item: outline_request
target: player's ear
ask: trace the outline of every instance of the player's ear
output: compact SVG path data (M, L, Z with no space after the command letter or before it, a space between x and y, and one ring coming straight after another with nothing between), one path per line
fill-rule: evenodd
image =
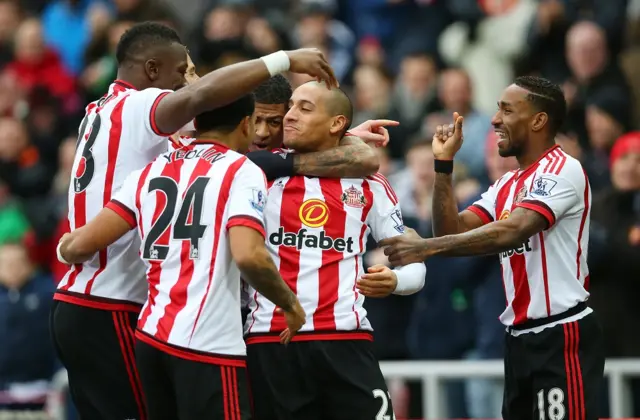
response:
M347 123L348 122L346 117L342 115L338 115L338 116L333 117L332 122L330 129L331 134L335 135L342 132L346 131Z
M244 117L240 124L242 132L243 135L250 138L253 136L252 130L253 132L252 121L250 116Z
M531 127L532 131L536 132L540 131L548 124L549 120L548 114L544 112L540 112L536 114L535 114L531 123Z
M151 58L145 62L145 73L146 73L149 80L154 81L158 80L159 76L159 64L157 60L153 58Z

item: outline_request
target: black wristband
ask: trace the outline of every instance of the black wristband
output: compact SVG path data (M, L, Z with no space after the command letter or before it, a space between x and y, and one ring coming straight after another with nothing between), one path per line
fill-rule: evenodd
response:
M453 160L441 160L435 159L434 164L434 169L436 173L452 174L453 170Z

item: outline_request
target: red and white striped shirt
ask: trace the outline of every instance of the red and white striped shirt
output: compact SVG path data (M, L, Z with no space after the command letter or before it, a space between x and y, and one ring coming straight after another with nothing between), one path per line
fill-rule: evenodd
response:
M371 339L371 327L363 307L364 297L356 290L356 281L364 273L362 256L365 251L367 238L370 231L376 241L401 234L404 230L400 208L394 192L383 175L377 174L365 179L332 179L297 176L271 181L265 215L268 249L284 280L297 295L307 315L306 323L293 340L346 339ZM276 306L255 290L250 288L249 315L244 326L248 344L279 341L277 334L286 327L283 315L274 313Z
M507 307L500 317L501 322L508 326L521 324L529 319L539 319L562 313L587 300L589 296L588 289L589 273L587 263L591 200L590 186L586 175L580 163L555 146L536 162L523 171L511 171L501 178L483 194L481 199L468 208L486 223L507 218L516 207L523 207L537 212L547 219L549 228L530 238L518 248L500 254L503 278L507 301Z
M155 123L155 109L161 98L172 91L152 88L138 91L125 82L117 80L111 85L107 93L99 100L89 104L79 130L79 135L68 197L70 230L79 229L96 216L122 186L127 176L133 171L143 167L167 150L167 134L161 133ZM83 264L75 264L59 284L55 299L101 309L139 311L146 297L146 283L144 279L144 267L138 255L139 241L136 234L131 232Z
M231 255L228 238L228 229L233 226L248 226L265 235L263 217L267 191L264 173L250 160L222 145L194 143L189 146L163 154L146 167L131 174L123 187L107 206L119 214L137 229L141 242L140 254L145 263L149 289L148 298L140 315L136 337L166 352L183 358L217 364L242 365L244 361L226 357L245 355L240 308L240 272Z

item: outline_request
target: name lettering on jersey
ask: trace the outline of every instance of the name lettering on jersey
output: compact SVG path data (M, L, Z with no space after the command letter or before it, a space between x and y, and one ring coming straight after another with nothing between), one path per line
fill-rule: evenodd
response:
M328 221L330 214L329 208L324 201L317 199L308 199L300 205L299 213L299 217L302 223L311 228L316 228L324 226Z
M400 234L404 233L405 229L400 209L396 209L391 215L390 217L391 217L394 223L394 227Z
M167 161L169 163L182 159L192 159L201 158L212 163L214 163L224 158L225 154L218 151L214 149L193 149L189 150L185 149L180 149L171 153L163 155L163 156Z
M499 254L501 260L504 259L509 258L512 256L517 254L520 255L524 254L525 252L529 252L533 251L529 239L527 239L527 241L520 246L510 250L506 251L503 252Z
M296 233L285 232L283 227L280 227L278 231L273 233L269 237L269 242L275 246L283 245L281 246L293 247L300 251L303 247L310 248L318 248L324 250L334 249L339 252L344 252L353 253L353 238L350 237L346 239L342 238L332 238L324 233L324 231L320 231L319 235L314 234L303 228Z
M363 193L357 189L353 185L345 191L344 190L341 196L341 201L346 205L352 207L359 208L363 208L367 203L366 199Z
M533 187L530 195L535 195L543 197L547 197L551 195L551 192L556 185L557 185L557 181L551 179L546 177L538 177L533 183Z

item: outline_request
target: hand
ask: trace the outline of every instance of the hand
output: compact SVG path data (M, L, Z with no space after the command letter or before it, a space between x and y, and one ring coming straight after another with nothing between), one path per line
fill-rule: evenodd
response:
M386 297L393 293L397 286L397 278L396 273L389 268L383 265L376 265L368 268L368 274L364 274L357 283L357 287L361 294L367 297L376 298L381 298Z
M289 70L294 73L305 74L316 78L318 82L324 81L329 89L340 86L331 67L327 61L323 53L318 48L304 48L286 52L290 60L290 66Z
M456 112L453 113L453 124L441 126L442 125L437 125L436 132L433 137L432 147L435 159L442 160L453 160L456 154L461 147L463 142L463 117Z
M306 314L300 303L296 297L296 301L291 309L287 311L279 308L279 311L283 312L285 317L286 321L288 327L280 334L280 339L282 344L288 344L300 328L305 324L306 320Z
M392 120L381 119L379 120L369 120L350 130L349 133L360 138L367 143L375 145L377 147L386 147L389 141L389 134L385 126L398 126L400 122Z
M412 263L424 262L429 257L429 249L424 239L419 236L412 228L405 228L405 233L401 235L385 239L379 242L379 246L384 248L384 253L388 256L390 263L394 266L403 266Z

